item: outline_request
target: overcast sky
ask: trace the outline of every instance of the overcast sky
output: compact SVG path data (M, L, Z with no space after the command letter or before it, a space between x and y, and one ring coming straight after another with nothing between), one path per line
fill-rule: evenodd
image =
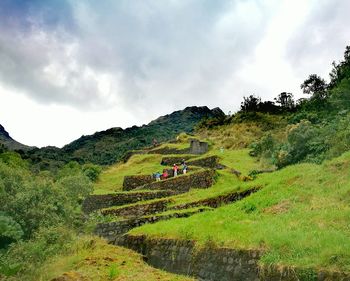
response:
M206 105L211 108L219 106L226 112L238 110L242 97L254 93L270 101L283 91L293 92L296 97L301 97L300 85L309 74L316 73L327 79L333 61L342 59L345 46L350 44L350 1L346 0L135 0L106 0L102 1L86 0L0 0L0 122L14 139L28 145L42 146L51 145L62 146L81 136L112 127L125 127L145 124L161 115L192 105Z

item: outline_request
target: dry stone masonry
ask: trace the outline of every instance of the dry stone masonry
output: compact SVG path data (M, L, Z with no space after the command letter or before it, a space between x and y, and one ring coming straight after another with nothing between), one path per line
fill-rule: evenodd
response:
M191 174L178 176L178 177L156 182L153 182L149 184L145 184L137 189L158 190L168 190L181 191L185 192L192 188L208 188L213 185L216 172L212 170L206 170L198 172Z
M163 220L167 220L173 218L177 218L188 217L201 212L211 210L207 208L204 207L193 210L190 210L186 212L177 212L166 214L155 215L147 216L125 220L118 221L106 223L102 223L98 224L95 230L96 234L104 238L108 241L114 241L117 236L121 235L126 233L133 228L141 226L145 224L154 223Z
M86 198L83 204L83 212L88 213L105 208L108 208L114 206L120 206L134 203L142 201L149 200L171 196L177 194L177 192L170 190L160 190L158 191L151 191L129 192L121 192L114 194L92 195Z
M148 203L131 205L123 207L121 207L106 209L101 210L102 215L112 215L126 217L140 217L146 215L154 214L159 213L166 210L167 206L167 204L171 202L171 200L169 199L161 199L156 201Z
M114 240L114 244L132 249L137 252L143 255L145 261L154 267L174 273L192 276L202 281L230 281L234 280L245 281L322 281L350 281L350 275L345 273L325 271L322 270L318 271L308 268L287 268L270 266L267 268L259 268L259 261L263 253L261 250L242 250L226 248L219 248L209 244L205 247L199 249L195 247L195 242L191 240L159 239L151 239L144 236L140 236L124 235Z

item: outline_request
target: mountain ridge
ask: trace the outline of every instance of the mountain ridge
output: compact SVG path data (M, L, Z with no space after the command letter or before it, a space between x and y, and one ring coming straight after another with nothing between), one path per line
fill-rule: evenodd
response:
M108 165L121 160L125 153L130 150L144 148L153 144L155 139L158 143L174 139L180 132L191 133L200 121L207 118L216 118L225 116L224 112L218 107L210 109L206 106L189 106L182 110L178 110L166 115L157 118L146 125L129 127L125 129L118 127L113 127L106 130L96 132L90 135L84 135L60 148L49 146L41 148L25 146L12 139L3 126L1 126L2 135L7 136L0 139L0 143L2 143L9 149L18 151L27 159L31 159L33 163L37 163L42 165L49 167L55 162L54 166L59 166L70 161L76 161L80 163L85 163L89 162L101 165Z

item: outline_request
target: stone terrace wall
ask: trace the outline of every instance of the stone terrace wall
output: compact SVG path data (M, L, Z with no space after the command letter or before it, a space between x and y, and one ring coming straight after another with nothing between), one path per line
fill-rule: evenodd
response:
M213 168L213 169L217 167L218 163L218 157L216 156L210 156L208 157L207 157L191 161L189 161L188 160L187 165L194 166L196 166L208 168Z
M127 204L135 203L140 201L149 200L171 196L177 194L176 192L169 190L163 190L159 191L148 191L128 193L107 194L103 195L92 195L86 198L83 203L83 210L85 213L89 213L93 211L114 206L119 206Z
M270 266L266 269L259 268L258 263L263 253L258 250L238 250L226 248L218 248L211 246L195 250L195 243L190 240L158 239L148 239L144 236L139 236L125 235L115 239L113 243L122 246L132 249L143 255L146 262L155 267L178 274L193 276L203 281L230 281L234 280L245 281L327 281L350 281L350 273L322 271L317 271L313 269L289 268L282 268L274 266Z
M134 189L139 186L143 186L142 185L154 182L156 180L151 176L153 175L132 175L130 176L126 176L124 177L123 186L123 190L127 190L126 191Z
M160 148L152 150L147 152L149 154L160 154L164 155L175 154L189 154L190 149L189 148L181 149L172 148L166 147L162 147L164 148Z
M116 236L127 233L131 229L145 224L158 222L158 221L171 219L172 218L190 217L191 215L208 210L204 208L199 208L199 209L187 212L177 213L173 213L164 215L152 216L138 218L120 221L105 223L101 223L96 226L95 233L100 236L110 241L116 238Z
M219 248L205 248L201 250L195 250L193 241L176 240L166 239L148 240L143 236L134 236L126 235L121 238L116 239L114 243L118 245L125 246L138 252L145 256L145 260L151 265L155 267L179 274L183 274L197 277L201 280L222 281L236 280L245 281L251 281L258 280L259 275L257 263L261 252L255 251L243 251Z
M152 184L147 184L137 189L139 189L164 190L187 191L191 188L207 188L214 184L215 171L211 170L206 170L198 172L192 174L184 175L179 176L175 178L171 178L167 180L156 182L150 183Z
M219 207L219 206L228 204L242 199L256 192L262 188L260 187L255 187L242 191L237 191L230 193L222 195L193 202L183 204L175 206L169 209L184 209L196 207L201 206L205 206L215 208Z
M113 215L125 217L139 217L151 214L154 214L162 212L166 210L167 206L167 204L171 202L171 200L169 199L163 199L165 200L161 200L145 204L140 204L127 206L114 209L107 209L100 211L104 215Z
M192 157L190 156L184 156L180 157L163 157L161 163L159 164L164 165L172 166L174 164L178 164L178 165L184 160L186 161L190 159Z

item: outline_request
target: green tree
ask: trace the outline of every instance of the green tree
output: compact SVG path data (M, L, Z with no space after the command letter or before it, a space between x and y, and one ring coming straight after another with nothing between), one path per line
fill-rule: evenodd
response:
M324 79L323 79L319 76L315 74L311 74L308 79L305 80L301 86L302 91L303 89L304 94L308 94L312 96L310 97L315 100L323 100L327 98L327 84Z

